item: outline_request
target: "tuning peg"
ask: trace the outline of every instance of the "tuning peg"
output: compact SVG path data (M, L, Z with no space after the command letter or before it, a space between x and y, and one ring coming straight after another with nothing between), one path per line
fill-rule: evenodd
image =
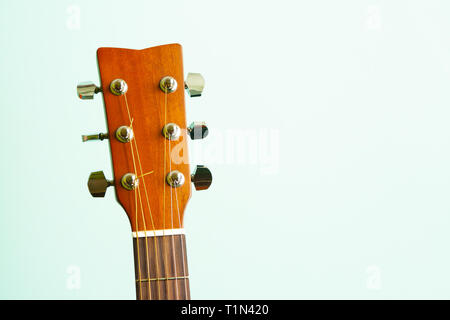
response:
M185 81L185 89L187 89L187 91L190 97L197 97L201 96L203 90L205 85L205 81L203 77L200 73L188 73L187 77Z
M93 99L95 94L99 92L101 92L101 88L97 87L93 82L87 81L89 82L82 82L77 85L77 93L80 99L84 100L89 99Z
M197 165L195 170L191 175L191 180L194 184L196 190L205 190L209 188L212 182L212 176L211 172L206 166L202 165Z
M89 191L93 197L104 197L106 192L106 189L111 186L114 185L114 182L106 179L104 174L103 171L99 171L95 172L92 172L89 177L88 182L88 187Z
M84 142L94 140L101 140L108 139L109 137L108 133L97 133L99 134L86 135L82 135L82 142Z
M188 128L187 126L187 130L192 140L201 139L205 138L208 134L209 132L208 127L207 127L205 122L192 122Z

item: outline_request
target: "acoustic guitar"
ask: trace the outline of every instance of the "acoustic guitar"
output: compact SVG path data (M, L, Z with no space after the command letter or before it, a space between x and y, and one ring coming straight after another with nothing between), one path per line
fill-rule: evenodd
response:
M82 136L82 141L101 140L108 139L110 147L114 178L108 181L102 171L91 173L88 180L88 189L93 197L104 197L107 187L114 186L117 200L126 212L131 225L135 262L136 294L138 300L190 299L189 278L183 222L184 212L191 194L191 181L197 191L207 189L211 185L212 175L207 167L198 164L191 174L188 153L187 139L202 139L208 135L208 128L204 122L194 122L188 126L186 122L185 101L185 89L190 97L200 97L204 87L204 79L199 73L188 73L185 82L182 58L182 47L178 44L170 44L139 50L116 48L98 48L97 57L100 76L100 87L91 82L80 83L76 88L80 99L93 99L95 94L103 93L108 132Z

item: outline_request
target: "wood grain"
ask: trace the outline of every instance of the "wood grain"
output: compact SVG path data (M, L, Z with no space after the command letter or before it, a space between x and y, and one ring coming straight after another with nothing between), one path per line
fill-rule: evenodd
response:
M182 60L182 47L178 44L171 44L140 50L113 48L99 48L97 52L98 63L106 113L114 176L116 197L126 212L131 222L132 231L136 231L181 228L183 224L184 211L191 194L191 185L187 145L183 65ZM141 177L138 189L129 192L120 185L120 178L127 173L135 173L138 177L152 171L154 172ZM120 126L129 125L131 116L135 139L130 143L121 143L115 137L115 132ZM183 131L179 140L170 142L162 136L162 129L166 123L177 123ZM185 182L183 186L174 189L165 182L166 174L171 170L177 170L184 174ZM118 78L125 80L129 86L126 95L118 96L112 94L109 88L111 81ZM166 94L159 88L160 79L168 75L174 77L179 85L175 92ZM172 152L169 157L169 147Z

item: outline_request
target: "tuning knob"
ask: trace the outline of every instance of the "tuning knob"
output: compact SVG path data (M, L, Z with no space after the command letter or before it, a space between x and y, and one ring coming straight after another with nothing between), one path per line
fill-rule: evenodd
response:
M93 197L104 197L106 192L106 189L111 186L114 185L114 182L106 179L104 174L103 171L99 171L95 172L92 172L89 177L88 182L88 187L89 191Z
M108 139L109 137L108 133L97 133L99 134L86 135L82 135L82 141L84 142L94 140L101 140Z
M205 81L203 77L200 73L188 73L187 77L185 81L185 89L187 89L187 91L190 97L197 97L201 96L203 90L205 85Z
M191 175L191 180L194 184L196 190L205 190L209 188L212 182L212 176L211 172L206 166L202 165L197 165L196 169L195 170Z
M101 92L101 88L97 87L93 82L87 81L89 82L82 82L77 85L77 93L80 99L85 100L94 98L94 94Z
M192 122L188 128L187 126L187 130L192 140L201 139L205 138L208 134L209 132L208 127L207 127L205 122Z

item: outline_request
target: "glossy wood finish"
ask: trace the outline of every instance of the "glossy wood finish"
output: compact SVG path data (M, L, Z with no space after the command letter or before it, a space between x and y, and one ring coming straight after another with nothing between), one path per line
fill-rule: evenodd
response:
M169 236L163 236L134 238L133 242L135 262L136 295L138 300L181 300L190 299L189 278L186 253L185 235L171 235Z
M182 60L182 47L178 44L171 44L140 50L113 48L98 48L97 55L106 113L115 183L115 190L118 201L124 208L130 220L133 231L182 228L184 211L191 194L191 185L187 146L185 110L184 79ZM182 129L182 134L179 140L170 142L162 136L162 129L165 124L172 122L178 124ZM135 137L131 143L121 143L115 137L115 131L122 125L130 126L130 116ZM184 185L175 189L166 184L165 176L171 170L178 170L186 176ZM128 191L121 186L121 177L127 173L134 173L140 177L139 187L134 191ZM112 94L109 88L111 81L118 78L125 80L129 86L126 95L118 96ZM178 86L176 92L165 94L159 87L160 79L169 75L176 79Z

